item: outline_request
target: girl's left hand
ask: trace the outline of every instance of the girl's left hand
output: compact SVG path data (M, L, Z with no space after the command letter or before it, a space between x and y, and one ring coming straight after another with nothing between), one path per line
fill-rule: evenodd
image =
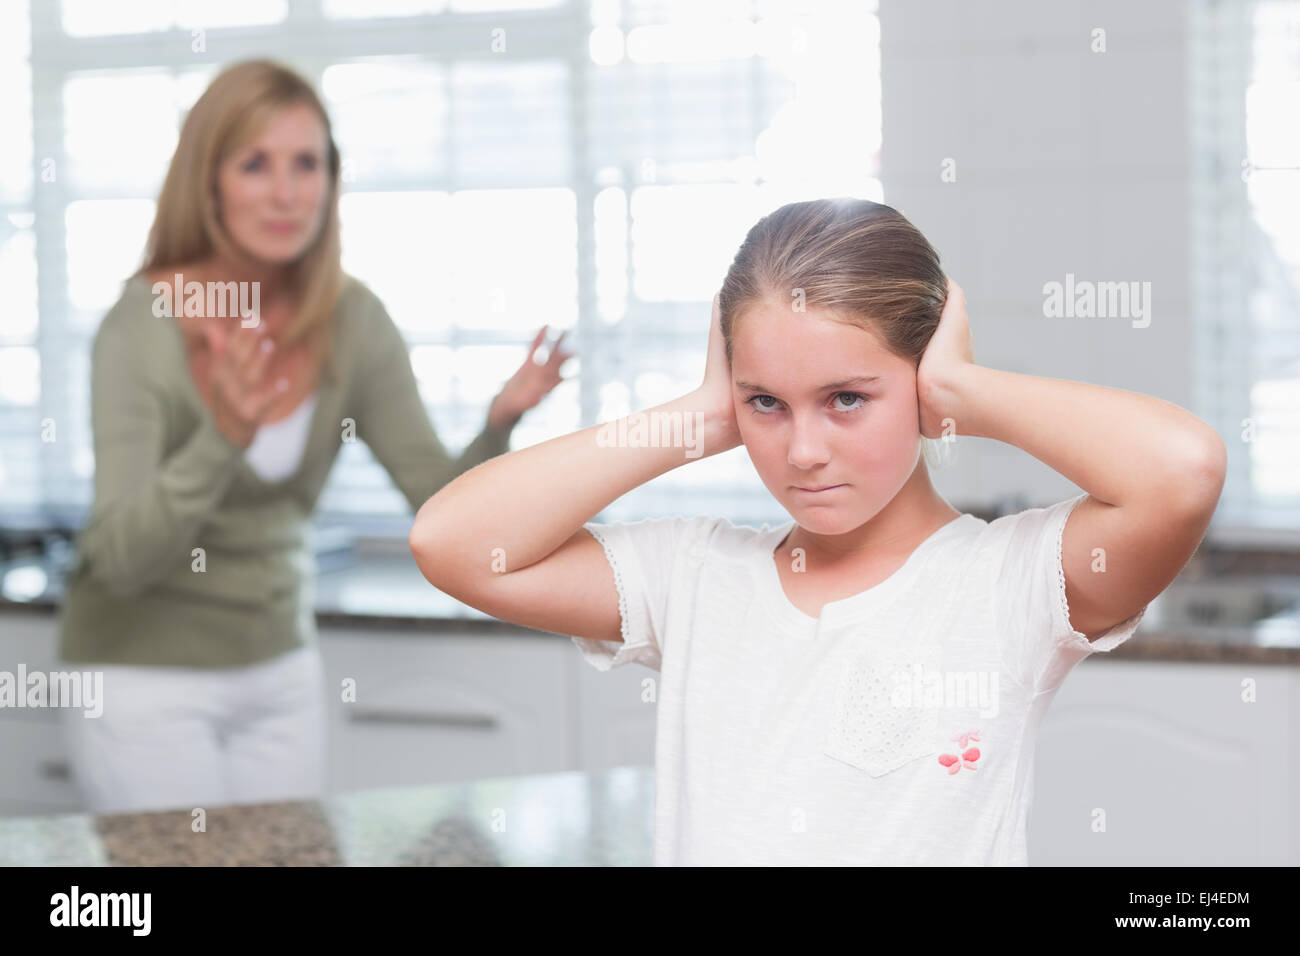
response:
M947 297L938 326L927 346L917 370L917 388L921 433L925 438L940 438L944 433L944 420L957 418L957 411L953 406L951 383L967 369L973 366L973 340L966 313L964 295L960 287L949 277Z
M526 411L534 407L563 379L559 372L560 365L574 354L560 349L568 330L562 333L553 345L547 360L541 364L534 362L533 357L545 337L548 326L543 326L534 339L521 366L506 382L491 404L488 416L488 424L499 428L513 426Z

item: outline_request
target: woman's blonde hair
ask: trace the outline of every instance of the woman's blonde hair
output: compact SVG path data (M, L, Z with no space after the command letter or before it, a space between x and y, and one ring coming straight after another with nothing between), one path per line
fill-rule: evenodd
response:
M289 266L288 287L297 304L297 313L284 334L285 345L310 334L313 355L319 367L332 377L329 319L343 283L338 209L340 158L326 110L309 82L291 69L269 60L253 60L234 64L219 73L187 113L158 201L139 274L190 263L216 254L237 262L246 260L221 223L216 208L217 171L224 158L259 134L275 113L291 105L306 104L318 114L325 131L329 182L320 230L308 249Z
M888 350L917 366L938 325L947 294L947 279L940 266L939 255L918 229L892 207L863 199L842 197L790 203L761 218L749 231L727 273L719 295L720 324L730 365L735 326L749 305L765 301L833 310L832 318L877 334ZM923 446L927 462L934 465L939 451L928 438Z

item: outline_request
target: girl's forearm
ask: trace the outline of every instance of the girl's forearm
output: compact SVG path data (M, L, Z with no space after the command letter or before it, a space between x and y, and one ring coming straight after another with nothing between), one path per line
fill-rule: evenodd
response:
M447 573L516 571L549 556L591 518L625 493L681 465L726 450L718 420L694 392L680 398L615 421L591 427L488 460L453 479L419 508L410 536L410 545L427 577L433 568L451 569Z
M1218 498L1225 452L1223 442L1211 427L1180 407L1153 397L1115 388L1009 372L970 364L955 379L945 384L947 406L957 434L995 439L1018 447L1066 477L1095 498L1115 506L1144 501L1199 505Z

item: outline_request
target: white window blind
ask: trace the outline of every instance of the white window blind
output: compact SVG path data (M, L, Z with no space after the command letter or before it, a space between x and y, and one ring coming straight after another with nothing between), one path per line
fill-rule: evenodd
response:
M238 4L225 0L144 0L113 5L113 17L92 0L64 2L3 5L4 124L16 142L0 153L0 271L11 294L0 340L0 508L78 524L89 506L92 474L88 348L96 327L141 256L155 201L185 111L224 63L255 56L273 56L308 76L323 94L344 160L342 219L345 269L375 289L407 338L423 397L443 443L456 452L481 429L489 403L543 323L566 329L579 354L563 383L517 426L512 445L521 447L665 401L697 386L703 374L710 301L748 227L783 202L836 194L881 199L879 33L874 0L819 0L797 4L744 0L545 2L541 0L318 0ZM661 513L722 513L742 522L783 519L740 448L675 470L614 503L609 520ZM357 524L370 532L400 534L410 527L405 503L363 444L345 443L321 502L319 519ZM54 421L57 440L41 441L41 422Z
M1191 8L1192 209L1193 237L1191 286L1197 315L1196 377L1202 416L1216 427L1229 449L1229 470L1216 522L1223 537L1239 529L1300 529L1300 217L1300 24L1300 4L1275 0L1234 3L1203 0Z
M0 504L11 519L34 513L40 504L42 385L41 327L38 318L36 248L33 180L32 79L30 64L31 31L26 2L0 5L0 106L0 241L0 287L5 293L5 307L0 317Z

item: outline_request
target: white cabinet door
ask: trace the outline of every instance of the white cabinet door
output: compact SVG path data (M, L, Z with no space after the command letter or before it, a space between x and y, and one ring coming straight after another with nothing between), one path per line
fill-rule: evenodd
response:
M585 771L601 771L622 766L653 766L659 681L659 673L636 662L601 672L586 661L569 639L563 643L571 655L578 691L576 739L578 740L579 768Z
M1028 836L1030 865L1296 865L1300 821L1294 772L1300 741L1296 740L1297 678L1293 667L1095 660L1082 662L1065 682L1043 719L1037 749L1035 794ZM1244 702L1245 681L1253 682L1254 703Z
M330 719L330 790L341 791L552 772L574 769L571 731L575 706L568 646L556 637L497 634L365 631L321 629ZM345 700L345 688L355 687L355 701Z
M0 708L0 811L0 815L15 816L76 812L82 809L82 802L71 777L67 755L56 710L49 708ZM0 668L17 678L20 663L28 674L39 672L47 675L58 669L57 654L58 617L54 615L0 610Z

